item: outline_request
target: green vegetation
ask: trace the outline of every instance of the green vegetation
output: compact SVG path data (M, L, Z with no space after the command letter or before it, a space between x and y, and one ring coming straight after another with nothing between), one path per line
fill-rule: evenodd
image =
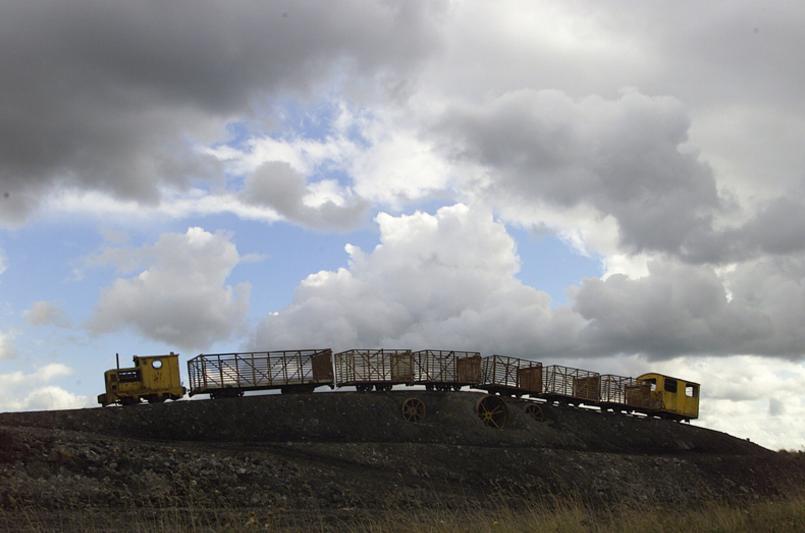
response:
M805 531L805 494L782 500L738 504L714 503L703 505L695 509L680 509L670 506L616 507L606 510L592 510L580 504L555 502L518 509L503 507L492 510L477 509L449 510L383 511L376 513L343 509L336 512L314 511L307 513L271 513L266 510L197 509L174 507L162 509L120 510L86 510L44 515L34 510L0 511L0 521L16 530L39 531L63 530L76 531L138 531L155 533L181 531L197 532L208 531L353 531L363 533L390 533L416 531L440 533L472 531L498 533L537 531L564 533L587 532L724 532Z

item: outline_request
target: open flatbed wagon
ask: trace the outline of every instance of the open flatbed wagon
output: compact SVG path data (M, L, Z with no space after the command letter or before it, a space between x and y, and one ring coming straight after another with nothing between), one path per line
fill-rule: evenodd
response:
M543 372L544 386L541 396L550 401L565 402L575 404L598 405L601 398L601 375L591 371L558 365L550 365L545 367Z
M542 363L531 360L499 355L492 355L482 359L482 368L480 380L476 387L494 394L495 393L520 396L525 395L536 395L541 393L543 386Z
M444 350L421 350L413 353L414 369L413 384L425 385L426 390L435 390L439 391L460 390L462 386L473 386L480 382L482 358L479 352L475 352Z
M280 389L283 393L298 392L311 392L317 387L326 385L333 387L332 353L330 349L308 349L279 351L212 354L200 354L187 362L190 387L190 396L208 393L212 398L240 396L247 391Z
M355 386L359 392L365 392L374 389L380 391L390 390L395 385L406 385L412 383L414 379L414 359L411 350L405 349L352 349L334 354L335 382L336 386Z

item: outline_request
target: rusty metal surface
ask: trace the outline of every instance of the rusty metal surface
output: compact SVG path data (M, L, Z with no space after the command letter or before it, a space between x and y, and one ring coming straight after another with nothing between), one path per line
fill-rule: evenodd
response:
M413 383L431 385L444 385L457 386L477 384L480 380L481 372L481 357L479 352L436 350L421 350L412 353L415 367Z
M337 386L358 386L362 388L366 386L379 385L383 387L399 384L409 384L413 382L415 366L412 351L405 349L354 349L334 354L335 380Z
M187 362L190 388L190 394L233 392L252 390L282 389L297 386L328 385L332 383L331 349L310 349L304 350L210 354L200 354Z
M636 382L636 383L625 387L625 402L628 407L651 411L661 411L663 407L661 393L651 390L650 384Z
M558 365L551 365L544 368L544 394L548 397L563 397L594 402L600 401L600 388L601 378L598 373L590 371Z
M508 392L516 394L539 394L542 390L542 364L536 361L499 355L494 355L483 358L481 381L477 388L498 392Z
M498 429L503 429L508 419L508 409L505 403L501 397L493 395L481 397L476 404L476 412L483 423L488 426Z

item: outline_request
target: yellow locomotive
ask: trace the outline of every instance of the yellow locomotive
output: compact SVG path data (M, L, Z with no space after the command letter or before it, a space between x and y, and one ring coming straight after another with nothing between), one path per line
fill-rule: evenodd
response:
M698 418L699 408L700 384L656 373L646 373L636 378L634 384L626 386L626 404L648 414L656 415L679 420L689 420Z
M166 400L176 400L182 398L187 390L181 385L178 355L172 352L166 355L133 356L134 366L129 368L120 368L119 361L117 354L117 368L108 370L104 374L105 388L106 392L98 396L98 403L104 406L112 404L132 405L139 403L144 399L150 403L160 403Z

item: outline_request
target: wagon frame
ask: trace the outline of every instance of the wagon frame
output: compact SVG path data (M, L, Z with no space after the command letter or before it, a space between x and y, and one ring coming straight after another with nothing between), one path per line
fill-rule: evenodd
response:
M420 350L412 353L415 367L413 380L410 385L424 385L427 390L447 391L452 390L458 391L464 386L473 386L478 384L481 378L482 360L480 352L445 350Z
M499 355L492 355L483 358L482 365L481 382L474 387L495 394L514 395L518 396L527 395L541 395L543 387L543 367L541 362L531 360Z
M359 392L367 392L373 389L380 391L388 391L395 385L408 385L412 383L414 378L414 359L410 349L351 349L334 354L333 358L334 366L334 382L336 387L355 386Z
M308 349L275 351L208 354L201 354L187 361L190 390L189 395L209 393L212 398L241 396L247 391L280 389L282 393L301 392L311 392L320 386L333 386L332 353L330 349Z

